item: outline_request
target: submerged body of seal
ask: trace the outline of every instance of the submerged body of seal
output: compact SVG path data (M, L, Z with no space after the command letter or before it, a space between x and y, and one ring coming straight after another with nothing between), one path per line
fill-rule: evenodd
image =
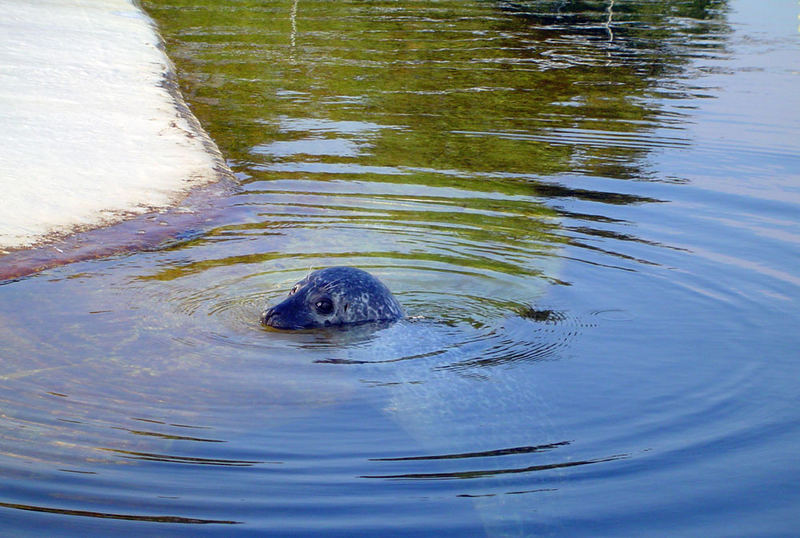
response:
M261 316L261 324L278 329L295 330L383 321L393 321L404 317L404 311L387 287L368 272L352 267L332 267L312 272L292 288L288 297L282 302L264 311Z

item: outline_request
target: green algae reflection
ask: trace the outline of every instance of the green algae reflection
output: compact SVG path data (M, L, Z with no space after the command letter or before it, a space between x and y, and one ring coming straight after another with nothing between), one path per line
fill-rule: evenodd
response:
M663 2L460 2L313 1L307 0L216 2L209 0L165 0L144 3L162 31L190 104L240 177L247 196L264 208L257 217L215 229L210 235L283 233L281 253L294 258L347 254L371 257L388 249L366 231L394 223L397 233L418 230L472 244L484 243L495 254L482 258L456 256L446 262L530 275L543 275L542 258L554 255L570 239L560 228L558 200L573 198L621 205L658 201L629 194L570 188L570 175L661 181L648 168L647 155L658 148L687 145L680 135L663 135L672 120L660 107L665 98L692 90L682 71L691 60L685 37L708 33L708 51L719 51L723 30L709 23L724 1ZM363 227L362 251L340 243L338 251L325 246L352 240L347 234L318 236L315 247L306 246L308 238L286 228L320 231L346 225ZM441 253L418 250L394 253L394 257L441 258ZM533 254L524 259L513 253L527 248ZM221 264L236 263L236 255L218 259Z

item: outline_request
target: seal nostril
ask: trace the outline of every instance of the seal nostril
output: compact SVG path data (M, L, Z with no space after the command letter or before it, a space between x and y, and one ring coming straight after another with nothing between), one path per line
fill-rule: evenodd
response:
M261 324L264 325L270 325L270 320L274 317L275 313L274 309L270 308L262 313L260 319Z

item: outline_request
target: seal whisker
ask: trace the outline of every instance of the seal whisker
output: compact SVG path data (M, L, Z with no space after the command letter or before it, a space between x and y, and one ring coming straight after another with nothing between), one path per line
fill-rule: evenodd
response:
M333 289L338 284L344 280L340 278L339 278L326 283L321 286L323 290L329 291Z

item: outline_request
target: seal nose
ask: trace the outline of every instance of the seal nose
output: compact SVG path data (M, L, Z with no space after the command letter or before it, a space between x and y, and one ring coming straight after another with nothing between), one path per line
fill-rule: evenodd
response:
M274 307L266 310L261 314L260 321L262 325L271 326L271 321L274 317L276 313Z

